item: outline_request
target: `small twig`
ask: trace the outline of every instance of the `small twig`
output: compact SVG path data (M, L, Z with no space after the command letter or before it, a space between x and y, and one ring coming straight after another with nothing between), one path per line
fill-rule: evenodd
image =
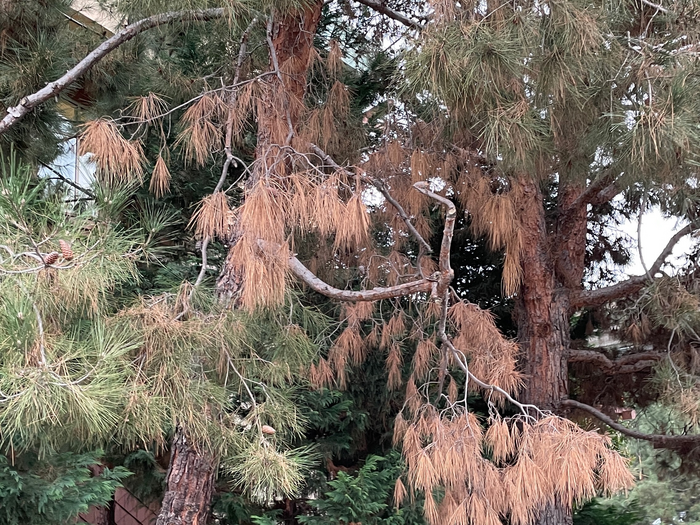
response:
M54 174L65 183L80 191L92 199L95 199L95 194L91 191L87 189L80 186L63 175L52 167L48 165L41 161L38 161L42 166L50 171Z
M33 309L35 313L37 320L37 325L39 333L39 343L40 359L39 364L45 367L47 363L45 349L45 339L43 323L41 315L38 308L35 303L32 303Z
M641 237L642 229L642 218L646 207L647 195L645 191L642 199L638 216L637 234L638 246L638 253L642 267L643 268L648 279L651 281L652 277L643 258Z
M270 53L271 60L273 64L274 70L280 82L282 87L284 87L284 80L281 71L277 55L272 38L273 20L271 16L268 20L267 27L266 37ZM285 109L287 122L289 131L285 141L285 145L290 145L292 139L295 134L288 103L285 103Z

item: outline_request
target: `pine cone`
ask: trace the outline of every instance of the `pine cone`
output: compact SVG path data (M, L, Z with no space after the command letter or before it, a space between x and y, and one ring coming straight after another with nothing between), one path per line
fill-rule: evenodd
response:
M55 263L58 259L60 254L59 253L54 251L50 253L44 257L44 261L46 265L51 265Z
M267 425L263 425L261 428L262 432L266 434L271 435L276 433L275 429L272 427Z
M74 256L74 254L70 246L67 242L63 240L59 240L59 243L60 249L64 259L70 261Z

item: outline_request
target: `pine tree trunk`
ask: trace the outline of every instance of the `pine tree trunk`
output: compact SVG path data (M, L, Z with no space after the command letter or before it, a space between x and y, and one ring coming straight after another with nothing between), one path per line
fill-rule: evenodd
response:
M571 525L573 522L571 511L558 502L554 503L549 505L542 511L533 525Z
M284 143L274 134L281 126L274 120L279 117L279 101L274 99L285 91L288 97L285 114L294 128L299 120L298 105L290 102L303 100L310 57L323 3L318 1L301 11L291 13L274 22L271 37L277 61L284 73L285 84L281 85L278 76L269 77L268 98L260 101L258 108L258 137L257 152L273 143ZM184 430L179 427L173 439L170 465L167 478L167 488L156 525L206 525L217 466L215 458L189 441ZM217 293L220 299L235 307L244 283L240 275L235 271L230 251L217 283ZM272 57L269 68L274 69Z
M523 279L516 307L519 341L522 351L526 384L523 399L544 409L556 410L561 400L567 393L566 351L569 345L568 296L565 290L556 287L554 266L549 255L547 230L542 195L536 183L521 180L525 197L520 211L522 240L521 259Z
M567 289L558 286L554 265L550 257L549 242L542 195L536 183L522 181L525 197L520 213L523 239L521 257L523 280L516 307L519 342L521 346L526 384L522 400L542 408L555 411L568 392L567 369L567 355L569 344L569 305ZM536 521L535 525L570 525L572 521L570 509L558 502L554 502L542 510Z
M200 449L188 439L185 430L179 425L174 435L172 445L170 463L166 479L167 486L156 525L206 525L208 518L217 466L217 461L208 451Z
M286 137L280 136L280 129L283 135L288 133L289 124L296 131L300 116L299 111L306 89L307 78L314 38L320 18L323 2L318 0L303 10L292 12L276 20L272 29L271 39L278 65L284 70L284 85L278 76L270 76L262 99L258 105L257 123L258 121L256 156L260 157L272 144L284 145ZM233 307L237 305L244 282L232 258L233 250L230 250L217 282L217 291L219 298ZM234 246L238 233L235 228L230 244ZM252 185L260 172L259 169L247 183ZM274 62L271 56L270 69L275 70ZM283 116L280 105L286 106L286 111ZM280 119L286 121L280 125Z

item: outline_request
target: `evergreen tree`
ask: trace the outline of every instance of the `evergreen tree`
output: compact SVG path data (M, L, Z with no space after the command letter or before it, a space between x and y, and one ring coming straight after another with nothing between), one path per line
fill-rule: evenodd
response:
M298 495L313 453L293 447L302 427L298 387L349 389L373 360L382 359L386 384L374 395L384 415L394 418L393 436L407 466L394 485L394 503L401 505L407 492L419 491L428 523L570 524L572 506L589 498L629 487L633 479L609 438L566 419L574 408L629 436L685 453L699 442L698 434L649 434L627 428L605 413L623 399L676 403L690 423L697 421L698 395L696 348L700 323L695 266L670 277L661 271L675 244L698 228L696 53L695 5L690 1L664 6L649 2L596 4L583 1L485 3L291 0L287 2L175 3L141 2L116 1L112 7L137 22L125 28L62 77L46 76L47 87L7 95L0 134L8 145L17 129L41 129L27 119L78 82L91 83L95 104L84 112L79 145L97 164L97 181L87 195L98 204L69 220L56 199L49 214L43 186L28 176L6 178L2 227L8 240L1 284L18 303L7 309L2 414L7 445L48 450L109 442L128 448L173 437L160 523L205 523L219 467L248 498L268 505L279 495ZM462 226L502 256L502 293L514 299L518 342L503 338L490 314L453 289L459 243L453 242L458 210L469 215ZM600 286L592 273L626 259L624 246L610 239L608 225L653 206L687 223L642 274ZM157 234L175 224L134 188L147 177L151 193L180 208L202 198L189 222L201 253L201 271L186 284L193 240L180 230L176 254L161 255L170 241ZM615 355L571 343L571 321L585 318L617 329L623 344ZM62 254L42 249L69 222L69 246L84 246L76 265L55 266ZM129 276L154 274L150 290L128 289ZM68 419L36 418L31 399ZM90 236L98 233L107 255L90 259ZM219 253L215 287L208 287L209 254ZM599 393L600 379L623 377L617 388ZM657 362L653 392L640 382ZM585 367L569 388L569 363ZM52 30L35 21L30 29L47 38ZM116 303L105 299L118 285L125 291ZM16 146L32 162L30 139ZM170 272L149 270L149 264L166 261ZM328 517L333 510L322 499L315 508ZM16 49L33 45L11 34Z

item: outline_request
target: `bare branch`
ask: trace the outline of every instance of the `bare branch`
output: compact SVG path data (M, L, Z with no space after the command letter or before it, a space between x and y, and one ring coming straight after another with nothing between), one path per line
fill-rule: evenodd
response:
M405 15L394 10L385 5L379 0L356 0L357 2L370 8L392 19L397 21L406 26L415 29L421 29L422 25L416 21L409 18Z
M679 435L649 434L643 433L626 427L616 422L610 417L592 406L573 400L565 399L560 405L585 411L601 421L611 428L623 434L633 438L651 442L655 448L679 448L700 445L700 435Z
M603 288L591 290L583 290L571 297L571 306L575 308L599 306L613 300L625 297L638 291L649 281L646 275L640 275L631 277L625 281ZM694 231L693 225L686 225L671 238L659 256L655 261L649 270L649 274L653 277L658 273L675 246L682 238Z
M665 8L659 4L654 3L648 0L641 0L642 3L649 6L654 8L661 12L665 13L669 13L669 10Z
M418 191L445 205L447 209L445 217L445 222L439 258L439 264L441 276L437 292L439 296L442 296L454 277L454 272L450 265L450 253L456 218L456 208L453 202L448 199L430 191L429 182L421 181L414 184L413 187Z
M43 162L39 161L39 163L46 169L47 169L57 176L60 180L69 185L88 196L92 199L95 199L95 194L91 191L77 184L73 181L67 178L58 171L52 167L48 165Z
M37 107L56 96L77 80L97 63L112 51L121 45L147 30L176 21L204 21L223 17L226 13L225 8L212 8L210 9L179 11L164 13L149 17L129 25L101 44L59 79L49 83L42 89L21 99L18 105L7 109L7 114L0 122L0 135L8 130L33 109Z
M626 374L639 372L649 368L665 357L665 354L656 352L645 352L626 355L614 360L609 359L604 353L593 350L575 349L569 351L568 362L582 362L594 364L604 371L607 374Z
M303 265L296 257L292 256L289 260L290 269L297 277L318 293L337 300L349 302L359 302L372 301L400 297L417 293L430 292L435 281L428 279L423 279L386 288L378 287L370 290L354 291L337 289L324 282ZM257 242L263 251L274 252L278 247L272 243L260 240Z

